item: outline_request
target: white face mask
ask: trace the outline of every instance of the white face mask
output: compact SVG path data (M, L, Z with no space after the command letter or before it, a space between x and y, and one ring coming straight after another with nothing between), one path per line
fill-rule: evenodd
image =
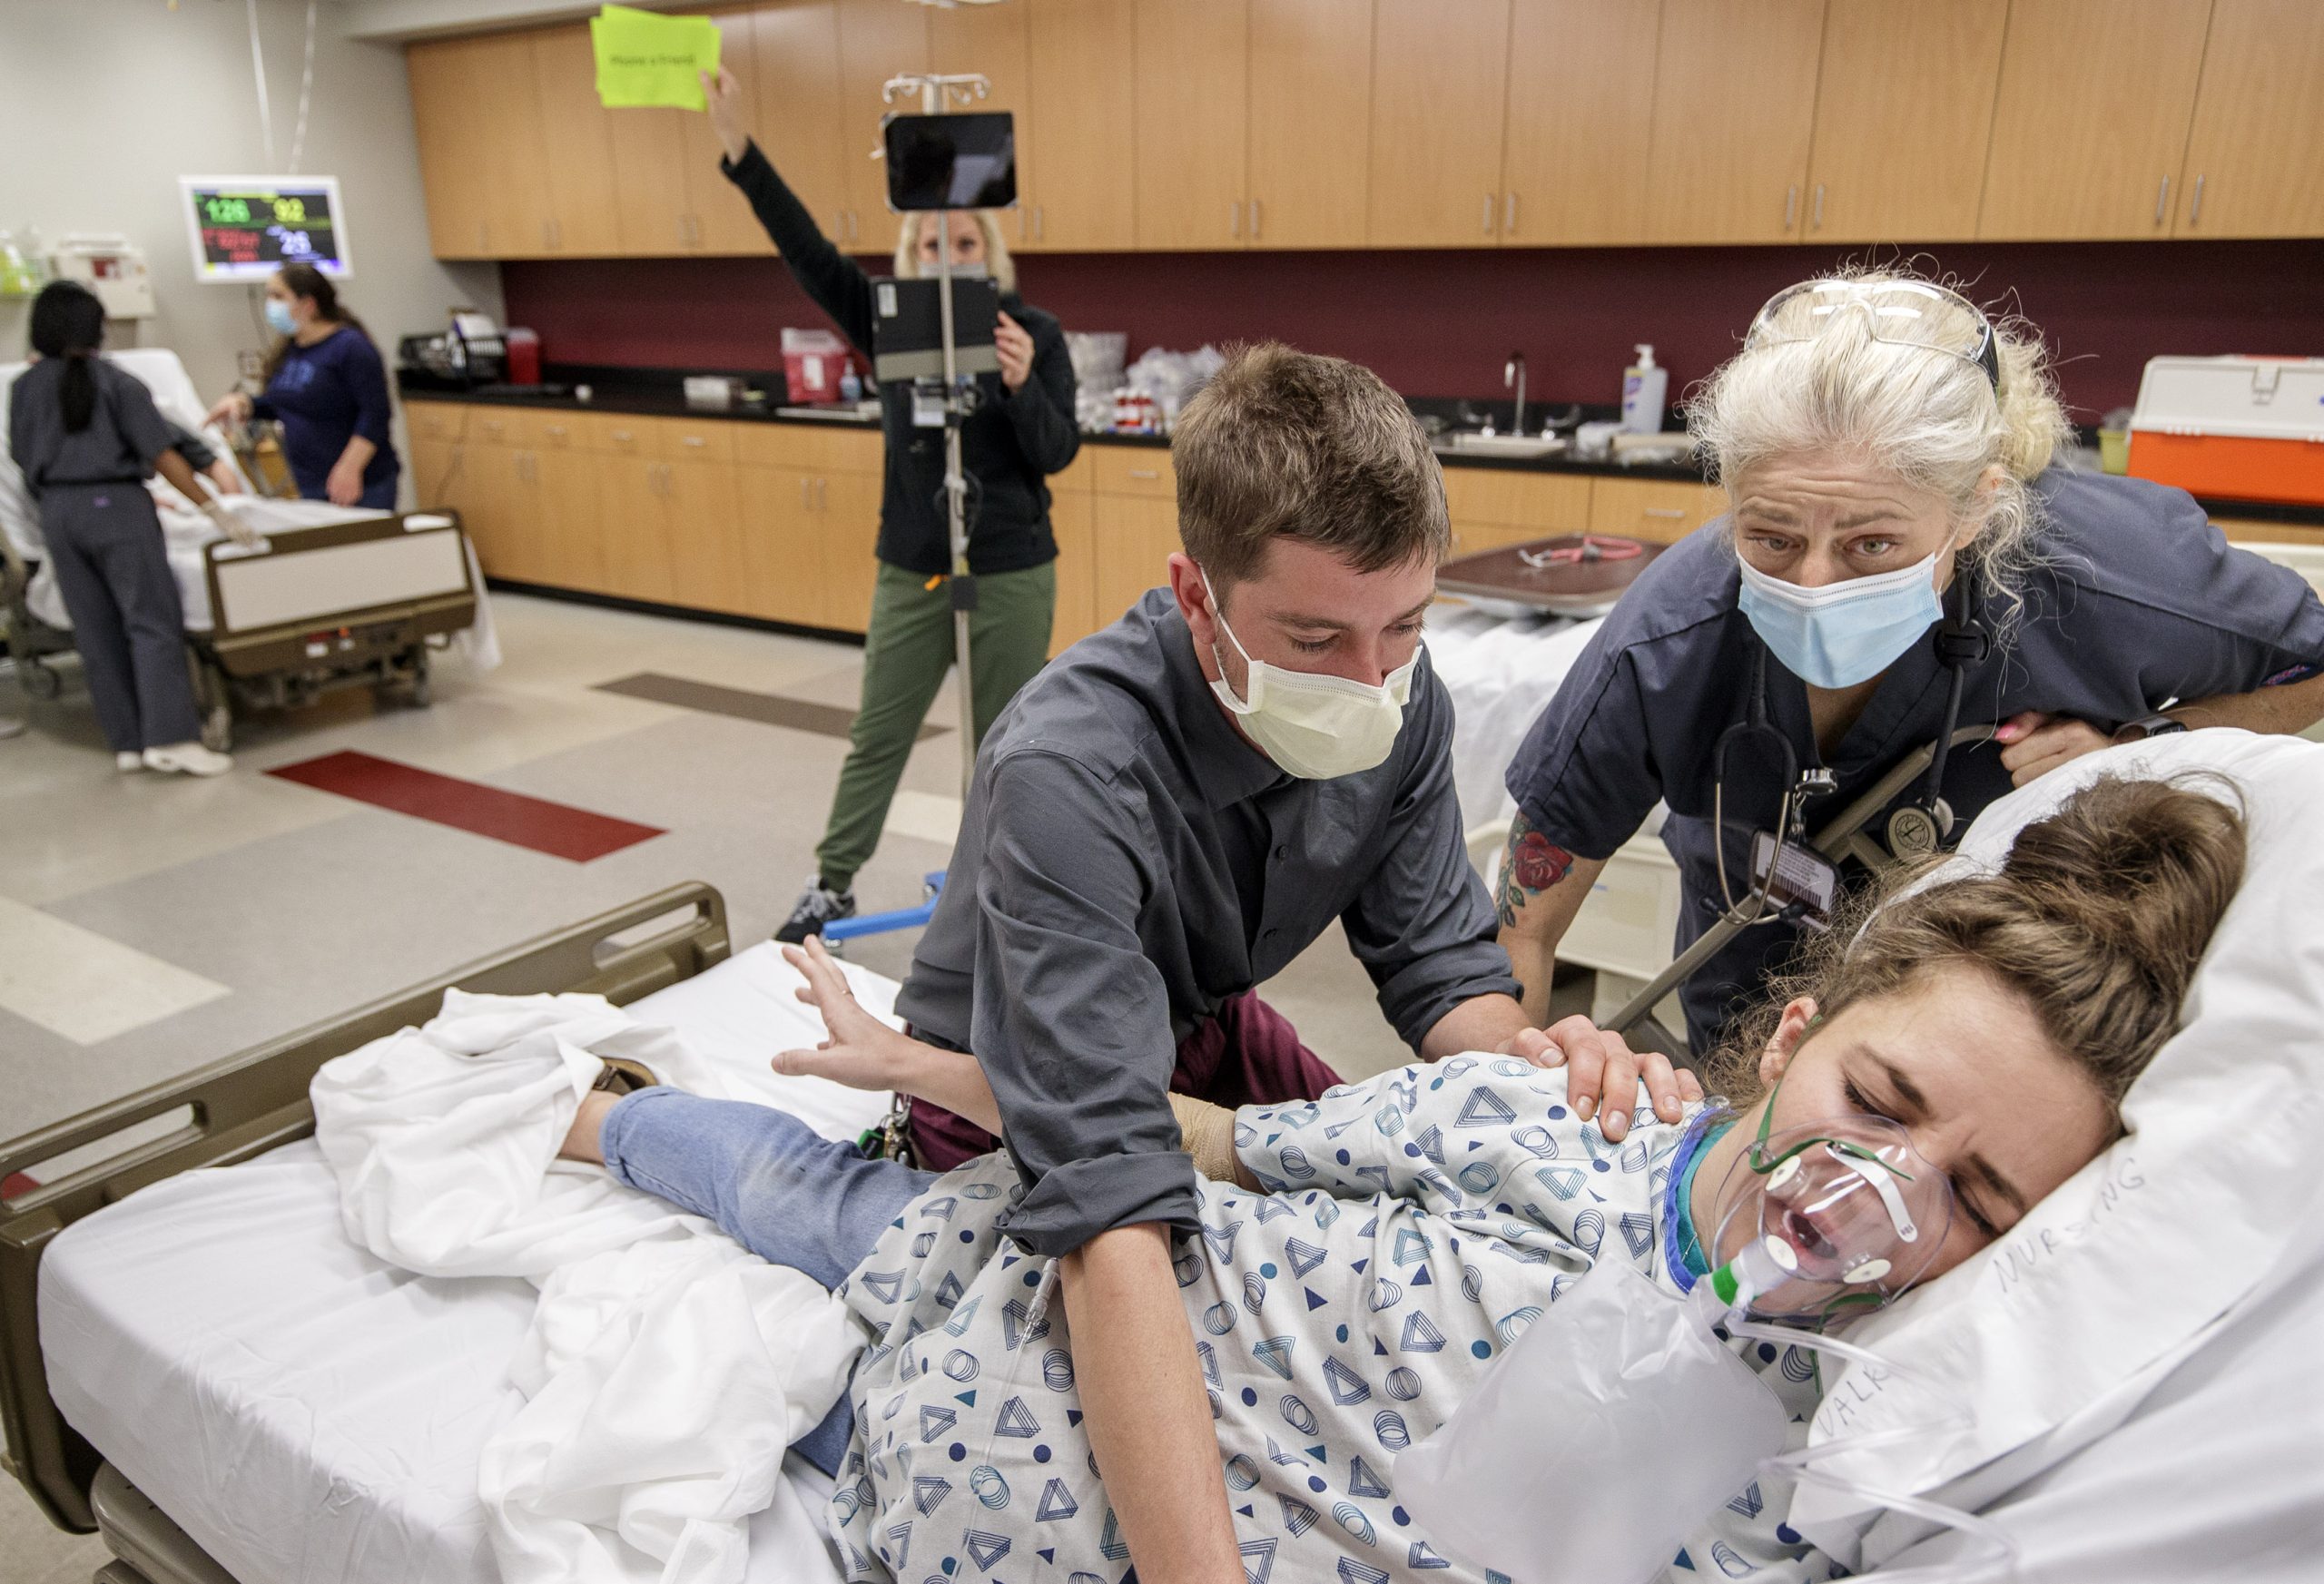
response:
M1223 675L1211 683L1212 691L1254 743L1286 773L1304 779L1333 779L1373 769L1387 759L1402 724L1419 652L1375 686L1344 678L1283 668L1251 657L1219 612L1217 597L1205 571L1203 577L1211 599L1213 619L1247 664L1246 699L1237 698Z

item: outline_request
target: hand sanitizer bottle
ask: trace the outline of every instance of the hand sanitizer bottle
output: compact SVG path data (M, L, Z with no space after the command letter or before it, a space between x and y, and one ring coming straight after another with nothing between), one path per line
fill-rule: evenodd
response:
M1668 370L1656 365L1651 344L1639 344L1634 348L1639 355L1637 362L1624 370L1620 423L1624 431L1634 433L1657 433L1662 428L1668 384Z

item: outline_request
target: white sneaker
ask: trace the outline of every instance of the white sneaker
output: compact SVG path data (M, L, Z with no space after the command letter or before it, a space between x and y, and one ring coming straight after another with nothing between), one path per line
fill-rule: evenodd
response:
M28 722L22 718L0 715L0 741L22 734L27 728Z
M117 752L115 755L116 772L126 774L143 772L146 767L145 759L141 752L133 750Z
M196 740L146 749L142 759L147 768L162 772L175 772L205 777L223 774L233 767L231 756L209 750Z

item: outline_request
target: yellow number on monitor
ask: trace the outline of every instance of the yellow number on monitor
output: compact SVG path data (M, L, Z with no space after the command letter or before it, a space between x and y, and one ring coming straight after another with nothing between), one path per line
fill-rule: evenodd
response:
M283 223L302 223L306 217L302 200L296 197L279 197L273 200L273 208L276 220Z

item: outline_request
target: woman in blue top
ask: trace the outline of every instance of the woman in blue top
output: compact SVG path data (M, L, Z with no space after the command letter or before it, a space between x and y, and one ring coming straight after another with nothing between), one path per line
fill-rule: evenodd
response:
M253 418L281 420L285 455L301 497L343 506L393 510L400 468L390 438L391 405L383 359L363 326L340 306L332 282L314 266L291 263L268 280L264 310L268 325L281 337L265 365L265 389L257 399L237 390L225 396L210 411L211 423L246 423Z
M2195 501L2176 488L2071 470L2053 459L2068 429L2036 338L1934 283L1887 271L1805 281L1763 307L1743 346L1692 404L1693 429L1730 497L1730 516L1672 546L1629 590L1528 735L1506 777L1518 808L1498 891L1502 936L1536 1019L1545 1012L1556 946L1608 859L1662 802L1669 812L1660 832L1683 877L1676 948L1682 951L1749 890L1752 837L1793 811L1812 833L1953 723L1998 728L1911 782L1863 831L1905 856L1945 844L1995 797L2109 742L2211 724L2296 733L2324 716L2324 606L2298 574L2229 546ZM1710 957L1681 991L1691 1044L1705 1050L1792 954L1799 926L1773 919L1748 927Z

